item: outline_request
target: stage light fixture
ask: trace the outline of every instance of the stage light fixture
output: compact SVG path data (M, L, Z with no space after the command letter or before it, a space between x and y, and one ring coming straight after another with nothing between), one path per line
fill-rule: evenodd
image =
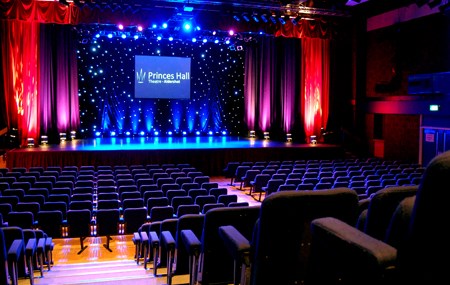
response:
M143 131L141 131L140 134L141 136L145 136L145 132Z
M59 133L60 137L60 141L63 142L65 142L67 138L66 135L66 133Z
M125 135L126 133L126 136L130 136L131 134L131 132L130 131L126 131Z
M154 136L158 136L159 134L159 132L158 131L154 131Z
M291 19L291 22L295 25L296 25L300 22L301 18L302 17L298 16L296 17Z
M68 6L71 4L67 2L69 1L63 0L59 0L59 3L63 5Z
M225 135L228 133L226 131L222 131L222 135L226 136Z
M238 22L240 22L241 18L240 20L239 16L235 15L232 17Z
M115 137L116 136L116 132L115 131L111 131L110 135L111 137Z
M168 135L171 136L173 135L173 132L172 131L168 131Z
M123 24L119 24L118 27L119 30L123 30L124 28Z
M270 138L270 133L269 132L265 132L264 131L263 136L265 140L269 140Z
M255 138L256 136L256 132L254 130L250 130L249 133L249 137L251 138Z
M101 137L101 132L97 131L96 133L95 131L95 136L99 137L100 135Z
M27 138L27 147L34 147L34 138Z
M70 134L71 139L74 140L76 137L76 131L71 131Z
M283 25L287 24L286 23L283 17L279 17L278 19L281 24Z
M199 136L200 135L200 131L196 131L196 135Z
M242 17L247 23L248 21L249 23L250 19L247 14L243 14Z
M48 136L46 135L41 135L41 144L44 145L48 144Z
M184 131L182 132L183 136L187 135L187 133L188 132Z
M269 19L270 19L273 24L277 24L277 20L275 16L271 15Z
M208 132L209 135L213 135L213 132L211 131Z
M310 138L310 144L315 144L313 145L317 144L317 136L315 135L311 135Z
M252 16L253 20L257 23L259 23L259 19L256 14L253 14Z
M192 12L194 9L194 7L190 6L184 6L183 10L186 12Z
M286 136L286 141L288 142L292 142L292 134L291 133L287 133Z
M260 17L263 22L266 23L268 22L267 16L264 14L263 13Z

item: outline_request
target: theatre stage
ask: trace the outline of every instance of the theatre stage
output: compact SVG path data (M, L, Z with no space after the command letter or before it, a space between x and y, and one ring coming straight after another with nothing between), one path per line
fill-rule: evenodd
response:
M17 167L46 166L87 165L122 165L176 163L188 163L208 175L223 175L223 169L229 161L256 161L318 159L332 159L343 158L345 153L343 148L339 145L321 144L302 144L290 142L284 142L225 136L212 136L208 137L167 137L107 138L77 139L60 143L56 145L45 145L28 148L14 149L7 152L6 164L8 168Z

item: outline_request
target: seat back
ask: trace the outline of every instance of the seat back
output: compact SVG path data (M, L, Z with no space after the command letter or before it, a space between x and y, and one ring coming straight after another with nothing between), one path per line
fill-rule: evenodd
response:
M253 261L251 273L251 284L302 284L306 278L306 274L310 252L311 235L309 226L312 220L319 217L336 217L352 225L356 222L358 211L358 197L354 190L347 188L332 189L317 191L287 191L274 193L266 198L261 205L261 212L255 230L253 238Z
M232 225L242 233L246 238L251 239L253 228L259 216L260 210L260 206L252 206L250 207L220 207L209 210L205 215L203 231L201 239L201 253L202 257L199 266L199 271L202 272L201 280L201 284L225 283L230 284L233 280L233 260L227 251L219 235L218 227L225 225ZM282 284L275 282L274 284Z
M97 235L100 236L106 236L117 235L119 232L119 230L120 212L118 208L114 209L101 209L97 210L96 215Z
M39 228L43 231L49 236L53 238L61 238L62 236L63 214L61 211L57 210L50 210L48 211L42 210L36 215Z

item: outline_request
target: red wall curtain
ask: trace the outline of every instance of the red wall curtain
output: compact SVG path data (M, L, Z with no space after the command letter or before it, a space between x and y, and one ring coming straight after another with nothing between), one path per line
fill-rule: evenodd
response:
M329 57L330 49L329 40L325 40L314 38L302 38L302 64L301 81L303 85L301 91L301 102L305 133L307 141L311 135L316 135L319 139L321 132L321 127L326 128L329 110L329 89L330 81L329 77L330 69L330 62Z

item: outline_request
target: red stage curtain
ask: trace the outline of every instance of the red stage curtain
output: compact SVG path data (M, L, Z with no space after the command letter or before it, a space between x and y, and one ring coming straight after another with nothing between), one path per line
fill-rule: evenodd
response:
M304 122L305 135L308 141L311 135L315 135L319 138L321 131L321 127L326 128L329 110L329 88L330 80L329 76L330 70L330 47L329 40L325 40L314 38L302 38L302 64L301 81L303 85L301 92L301 97L302 115Z

